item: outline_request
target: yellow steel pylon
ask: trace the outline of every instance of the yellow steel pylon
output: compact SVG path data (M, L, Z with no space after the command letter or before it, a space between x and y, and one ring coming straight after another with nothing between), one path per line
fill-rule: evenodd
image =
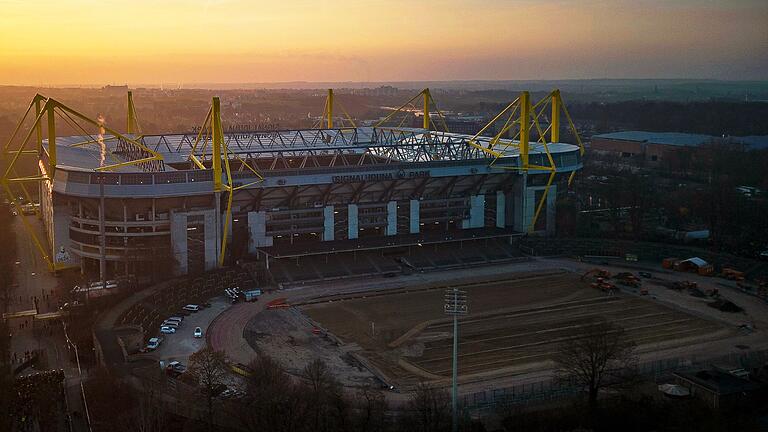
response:
M213 97L211 106L208 111L190 152L189 157L194 167L203 170L213 170L215 199L219 200L221 191L228 193L221 244L217 261L219 266L223 266L225 257L230 221L232 217L232 201L234 192L261 182L264 178L252 165L235 153L231 152L224 137L221 116L220 101L219 97ZM230 165L230 157L239 161L241 165L253 173L258 180L234 187ZM204 164L207 148L207 142L211 140L211 167L209 168ZM202 139L203 145L198 151L198 145ZM223 174L226 174L226 182L223 181Z
M333 90L328 88L322 116L319 122L314 124L313 128L318 128L320 129L325 125L327 129L334 129L334 106L339 106L350 126L345 127L356 127L356 123L342 104L338 102Z
M132 92L128 90L127 95L127 133L132 135L141 133L138 118L134 104Z
M438 116L443 132L449 132L445 117L434 100L429 89L425 88L409 100L394 110L384 118L374 124L374 128L386 128L385 124L392 119L398 114L404 113L406 108L413 107L408 111L415 111L415 107L413 104L420 96L422 99L422 106L420 110L423 116L422 123L422 128L426 130L438 130L437 125L431 117L431 107L433 107ZM404 116L400 123L395 128L399 128L403 126L408 117Z
M33 202L32 198L26 188L26 183L39 183L45 188L52 189L57 167L57 116L87 135L91 135L77 121L102 129L127 145L138 149L146 156L136 160L124 161L98 167L93 171L110 171L124 166L137 165L143 168L153 169L153 162L162 161L162 156L135 140L105 125L54 99L37 94L33 99L12 133L7 143L3 146L1 156L6 166L0 182L6 195L14 207L18 204L10 185L19 184L29 202ZM69 267L55 262L51 257L55 255L54 244L46 248L38 237L34 229L24 217L22 218L23 225L51 271ZM18 176L16 167L21 157L33 155L38 159L37 174L32 176ZM11 148L34 108L34 121L17 148ZM47 147L43 147L43 128L45 124L47 132ZM76 145L84 145L96 142L95 138ZM34 148L30 148L30 140L35 136Z
M561 112L565 114L570 130L575 137L579 148L580 155L584 155L584 147L577 130L560 95L560 91L556 89L540 100L535 104L531 105L529 93L524 91L519 97L509 104L476 134L468 141L470 145L492 156L491 167L528 172L532 170L549 172L550 174L541 199L538 203L529 230L533 231L557 172L556 166L548 145L559 142ZM537 131L538 139L533 143L542 145L549 165L530 164L530 151L531 145L530 136L532 127ZM504 150L511 147L518 150L520 164L516 167L496 166L495 162L506 154ZM495 124L506 117L506 119L499 132L488 140L487 146L481 143L480 137ZM549 104L551 111L550 126L543 131L539 120ZM570 185L575 175L575 170L569 176L568 184ZM509 134L509 139L501 138ZM503 150L496 150L497 146Z

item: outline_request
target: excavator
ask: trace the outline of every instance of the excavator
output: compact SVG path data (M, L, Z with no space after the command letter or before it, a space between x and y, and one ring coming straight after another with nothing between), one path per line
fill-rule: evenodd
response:
M607 279L611 277L611 273L603 269L597 268L593 268L584 273L581 277L581 281L585 281L588 277L594 275L595 278L600 278Z
M589 285L593 288L601 290L608 294L613 294L617 291L617 287L613 283L609 282L602 278L598 277L595 282L594 282Z
M614 278L621 284L630 287L636 288L640 287L641 283L640 279L632 273L627 272L618 273Z
M721 273L721 277L729 280L740 281L738 282L744 281L744 273L736 270L732 268L723 268Z

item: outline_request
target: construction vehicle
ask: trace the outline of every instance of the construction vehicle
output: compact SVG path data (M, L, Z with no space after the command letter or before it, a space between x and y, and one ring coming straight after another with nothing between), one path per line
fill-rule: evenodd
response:
M593 288L598 289L606 293L611 294L615 293L617 289L615 285L605 280L604 278L598 277L595 282L594 282L589 285Z
M597 268L593 268L584 273L581 277L581 280L584 281L590 276L594 275L595 278L600 279L607 279L611 277L611 274L607 271L603 269Z
M687 281L677 281L673 282L672 287L672 289L679 290L686 290L697 289L698 287L697 283L689 281L685 280Z
M727 267L722 269L720 276L726 279L736 281L744 281L744 273L736 270L732 268L727 268Z
M635 288L640 287L641 283L640 279L632 273L626 272L622 272L617 274L614 278L618 281L618 283L623 285Z
M662 267L666 269L673 269L675 265L679 260L678 258L666 258L662 260Z

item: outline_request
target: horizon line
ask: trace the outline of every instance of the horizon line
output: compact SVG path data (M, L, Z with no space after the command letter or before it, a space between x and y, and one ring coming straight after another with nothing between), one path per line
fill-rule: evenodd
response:
M112 86L116 87L125 86L132 88L160 87L167 86L201 89L206 89L201 86L258 86L273 87L283 85L287 86L296 85L328 85L351 84L355 85L370 84L388 85L393 84L411 84L436 83L440 84L485 83L532 83L563 82L626 82L657 81L704 82L733 83L745 83L768 84L768 80L743 79L701 78L563 78L561 79L466 79L444 80L382 80L360 81L347 80L335 81L313 81L303 80L281 81L199 81L189 82L177 81L108 83L104 82L81 83L29 84L10 84L0 83L0 87L64 88L95 88ZM277 87L290 90L293 87Z

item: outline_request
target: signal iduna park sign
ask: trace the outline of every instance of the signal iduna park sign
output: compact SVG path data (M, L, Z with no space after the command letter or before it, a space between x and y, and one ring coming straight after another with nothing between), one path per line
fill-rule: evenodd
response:
M347 183L389 180L413 178L426 178L431 177L431 172L427 170L412 171L400 170L396 172L361 174L356 174L332 176L332 183Z

